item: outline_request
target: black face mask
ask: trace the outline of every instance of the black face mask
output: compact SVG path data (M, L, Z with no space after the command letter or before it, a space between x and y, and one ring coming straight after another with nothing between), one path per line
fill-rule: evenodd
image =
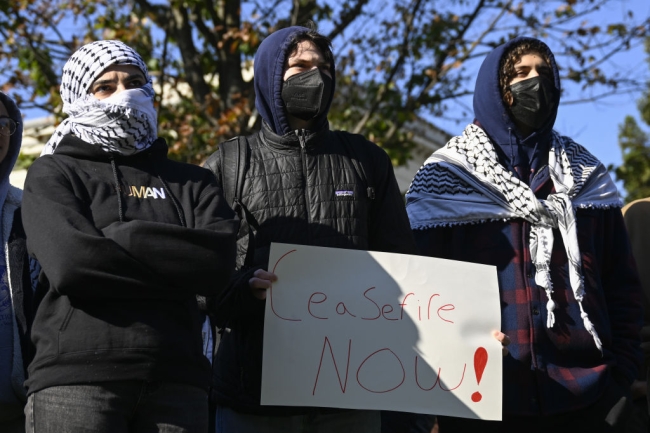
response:
M326 111L331 96L332 86L332 78L317 68L309 71L296 74L290 77L284 82L281 95L286 107L288 113L302 120L311 120L322 114Z
M549 79L540 76L536 76L513 84L509 87L513 97L513 105L509 108L515 120L535 130L543 126L546 121L556 108L558 101L558 91Z

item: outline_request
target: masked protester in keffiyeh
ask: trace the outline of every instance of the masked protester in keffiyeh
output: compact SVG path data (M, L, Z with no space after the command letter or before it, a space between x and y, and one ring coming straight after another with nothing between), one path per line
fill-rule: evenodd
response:
M149 147L157 137L157 118L153 103L154 95L151 78L141 57L128 46L118 41L99 41L84 46L75 52L64 67L61 85L61 96L64 103L63 112L69 115L57 128L55 132L44 148L42 154L51 154L65 135L72 134L91 144L97 145L107 151L127 155L139 152ZM131 65L139 69L145 82L136 87L130 88L100 100L88 91L97 78L101 76L108 65Z
M27 431L32 432L74 432L123 433L135 431L206 432L208 428L207 391L211 368L202 352L201 321L196 295L215 296L227 283L235 262L236 222L211 173L200 167L168 160L166 142L157 136L152 84L142 58L131 48L118 41L97 41L81 47L65 64L60 91L68 117L57 129L42 155L30 168L25 185L23 215L28 251L41 262L44 293L30 333L37 352L28 369Z
M475 122L427 159L414 178L407 194L407 210L421 254L496 266L500 288L503 332L510 337L509 353L503 361L503 422L484 422L447 417L440 418L441 431L513 432L517 431L596 432L623 429L629 407L629 387L635 377L640 359L639 336L641 313L639 283L620 211L621 199L605 167L582 146L553 130L560 98L560 82L556 62L548 46L535 38L517 38L498 47L487 56L478 73L474 97Z

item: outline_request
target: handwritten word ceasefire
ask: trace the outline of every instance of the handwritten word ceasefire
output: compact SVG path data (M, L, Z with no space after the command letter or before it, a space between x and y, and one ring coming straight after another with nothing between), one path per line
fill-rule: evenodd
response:
M393 305L389 303L380 304L372 296L372 291L376 290L376 287L370 287L363 292L361 303L354 302L357 306L365 304L373 312L360 315L341 301L332 301L324 292L313 292L306 303L303 317L323 320L327 320L336 315L341 316L346 315L363 320L380 320L397 321L404 320L405 312L412 308L416 308L418 321L436 319L451 323L455 323L445 314L454 310L455 306L449 303L441 304L440 295L436 293L430 295L426 301L426 307L423 312L421 300L416 297L415 293L405 294L400 301ZM270 289L270 296L271 309L275 316L282 320L293 321L302 321L302 318L290 318L283 314L281 306L274 302L273 289Z

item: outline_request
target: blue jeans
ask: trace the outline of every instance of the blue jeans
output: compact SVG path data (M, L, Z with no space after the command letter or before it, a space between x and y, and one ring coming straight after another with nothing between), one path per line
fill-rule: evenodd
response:
M27 433L152 433L156 432L169 433L208 433L208 405L207 392L197 387L181 384L162 382L118 381L85 385L57 386L44 389L30 395L25 411Z
M286 416L261 416L241 413L223 406L217 406L216 421L216 433L380 433L380 412L365 410L345 410L334 412L329 409L324 411L316 408L306 415Z

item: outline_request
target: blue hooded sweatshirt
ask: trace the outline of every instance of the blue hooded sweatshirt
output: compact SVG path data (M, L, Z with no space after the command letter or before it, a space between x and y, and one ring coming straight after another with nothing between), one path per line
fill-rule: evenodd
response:
M23 386L24 375L20 342L16 327L16 321L14 315L12 296L8 280L5 251L14 211L19 205L21 194L20 190L10 185L9 176L14 166L20 151L22 136L22 116L14 101L4 93L0 92L0 100L6 108L8 116L18 123L15 133L9 139L9 148L5 157L0 163L0 237L3 241L0 256L0 422L21 416L25 397L25 390Z
M537 174L547 163L552 130L557 114L557 109L559 105L560 83L558 68L552 53L544 43L533 38L518 37L499 46L489 53L482 64L477 77L473 101L475 121L487 134L495 146L501 164L529 184L527 176L523 177L519 174L532 170ZM499 81L499 66L504 53L512 46L525 40L535 40L541 43L546 49L546 54L550 60L550 65L558 95L558 103L543 126L527 137L523 137L517 128L509 112L508 106L502 99Z
M296 36L309 31L306 27L293 26L276 31L268 36L259 47L254 60L254 83L256 108L264 121L275 134L283 136L295 133L289 125L287 110L281 96L283 83L284 68L291 53L287 53L287 49ZM330 108L335 88L335 67L332 61L330 70L332 81L331 93L325 113L318 116L314 121L313 132L318 131L327 127L327 114Z

